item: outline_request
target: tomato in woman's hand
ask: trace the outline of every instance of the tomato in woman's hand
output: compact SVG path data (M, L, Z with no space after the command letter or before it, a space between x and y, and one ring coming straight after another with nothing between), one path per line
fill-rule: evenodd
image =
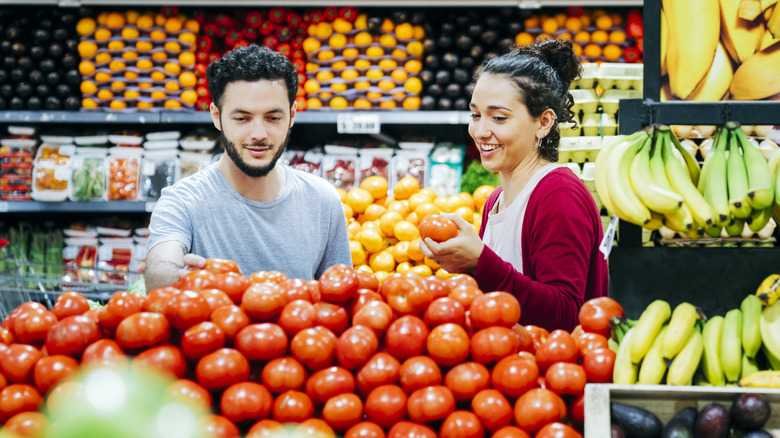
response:
M519 352L519 347L518 338L512 329L500 326L492 326L477 331L471 338L471 356L476 361L485 364L490 364L507 356Z
M23 344L13 344L4 349L0 357L0 370L9 382L16 383L21 383L32 382L33 376L33 372L35 365L44 355L34 346Z
M41 305L36 306L31 304L16 315L14 320L13 333L16 339L21 343L39 346L44 343L47 335L50 328L56 324L58 320L56 315Z
M434 430L427 426L407 421L402 421L395 424L388 430L387 438L437 438L437 434Z
M385 352L378 352L371 357L355 374L359 394L365 396L374 388L382 385L393 384L397 383L399 378L399 370L401 365L397 359ZM439 372L439 380L442 376Z
M424 354L426 347L426 343L429 332L427 325L419 317L412 315L405 315L392 322L388 328L385 335L385 344L386 350L400 361L407 359L407 358Z
M587 300L579 310L579 322L585 332L593 332L598 333L607 338L610 338L610 321L614 316L625 317L624 310L620 304L612 298L606 297L600 297Z
M47 352L54 355L61 354L68 355L74 357L80 357L87 346L102 338L101 330L95 321L83 315L73 315L63 319L52 326L47 335L45 344Z
M45 394L61 380L72 375L78 370L79 364L75 359L69 356L61 355L53 355L43 357L36 362L34 369L34 379L35 385L41 394Z
M131 315L138 313L142 311L145 298L139 294L125 291L118 291L113 294L105 306L100 309L98 316L100 325L109 332L114 332L122 321Z
M86 297L80 293L72 291L68 291L66 292L62 292L57 298L54 305L52 307L52 311L57 317L59 321L66 317L76 315L81 315L90 309L89 303Z
M331 331L321 326L317 326L312 328L301 331L294 336L290 342L290 351L293 356L311 371L316 371L328 367L334 363L336 355L336 348L337 338Z
M380 300L375 300L366 303L353 315L352 322L352 326L365 326L371 328L380 337L389 327L393 319L393 309L386 303Z
M2 429L7 436L18 437L43 437L48 429L49 421L45 415L39 412L20 412L12 417L3 425Z
M579 395L583 393L586 382L587 384L586 374L582 366L575 363L559 362L550 366L546 372L545 377L549 389L560 395Z
M322 409L322 418L330 424L336 432L343 432L353 425L360 421L363 415L363 404L360 398L353 393L345 393L334 396L327 400Z
M433 300L436 300L440 298L447 297L450 292L450 288L446 281L434 275L431 275L424 278L426 282L433 295Z
M170 336L170 326L168 321L163 314L145 312L135 313L123 319L116 329L116 340L119 345L126 349L132 349L145 348L169 342Z
M366 418L384 428L388 428L405 419L407 411L407 395L402 388L396 385L381 385L372 389L366 397L364 407Z
M438 365L433 359L428 356L421 355L410 358L403 362L398 370L398 380L402 388L408 393L427 386L441 385L442 379L442 374Z
M377 424L370 421L362 421L350 427L344 434L344 438L385 438L385 431Z
M319 279L321 296L322 300L333 303L341 304L345 303L356 295L359 288L359 280L357 272L351 266L344 264L336 264L325 269Z
M471 407L473 411L488 432L493 432L510 424L513 417L513 408L504 395L496 389L483 389L474 396L471 402Z
M278 421L270 419L262 419L252 426L247 433L246 438L280 437L280 438L287 435L286 431L284 428L283 424Z
M166 389L164 399L183 403L192 407L200 413L205 413L210 411L212 406L213 400L209 391L199 384L189 379L178 379L171 383Z
M250 324L250 320L247 314L237 305L232 305L228 306L223 306L214 310L210 316L210 320L216 324L223 332L228 340L233 340L239 331Z
M469 356L470 346L470 340L466 330L462 327L451 323L447 323L434 327L430 332L426 341L426 349L429 356L438 364L442 366L452 366L462 362Z
M221 415L209 414L199 418L199 429L203 435L212 438L238 438L241 436L238 428L232 421Z
M204 289L212 288L216 287L215 274L205 269L191 270L175 284L177 288L184 290L197 291Z
M457 402L462 402L470 400L479 392L490 386L490 371L482 364L475 362L466 362L457 365L451 368L444 377L444 386L451 390Z
M604 348L609 348L608 339L600 334L592 332L583 332L579 337L574 340L578 351L579 357L583 357L590 353L593 350Z
M135 369L149 369L179 379L183 378L187 374L188 368L187 362L182 351L179 347L170 344L156 346L145 350L141 352L132 359L131 366Z
M379 287L379 282L377 278L373 273L361 270L356 270L358 278L359 285L359 289L367 289L376 292Z
M245 327L238 332L235 338L235 346L249 361L263 361L282 356L287 352L288 344L288 339L283 329L278 325L271 323L262 323L260 324L252 324Z
M226 388L222 395L220 402L220 412L227 418L235 423L239 423L255 422L261 419L268 417L271 412L273 402L273 398L268 390L261 384L247 381L233 384Z
M457 225L450 219L438 214L428 214L421 219L418 226L420 238L423 240L429 238L436 242L443 242L457 236L459 232Z
M616 357L616 353L608 348L601 348L592 350L584 356L582 366L586 374L588 383L611 383L613 376L613 370Z
M269 282L252 284L244 293L242 298L241 307L247 315L257 322L269 322L273 320L277 317L287 303L287 299L286 295L278 284Z
M114 339L101 339L86 347L82 355L81 360L82 367L92 364L106 364L104 365L124 363L127 358L123 349Z
M409 314L422 315L433 300L433 295L424 278L416 274L410 273L394 273L387 277L380 285L379 292L396 314L403 315Z
M441 426L439 438L483 438L485 433L483 426L477 417L473 412L463 410L459 410L451 413L446 417Z
M43 399L38 391L33 386L22 383L17 383L8 386L0 391L0 423L5 423L8 419L21 412L32 411L37 411L43 404Z
M564 423L558 422L553 422L545 425L536 434L535 438L582 438L582 435L570 426Z
M216 275L230 272L241 273L240 269L236 262L231 260L226 259L214 258L207 258L204 266L202 269L212 273Z
M339 336L336 346L336 356L340 365L349 370L352 370L366 363L377 351L379 344L377 337L373 330L367 327L358 325L350 327Z
M281 393L290 390L299 390L303 387L308 375L304 366L293 357L287 356L285 357L279 357L272 359L266 363L261 372L261 381L268 389L274 393Z
M535 386L539 375L539 370L535 362L536 361L524 359L522 355L512 355L499 360L493 367L491 375L491 380L492 386L500 391L505 395L513 398L521 395Z
M309 396L303 392L295 390L288 390L278 395L274 401L272 411L272 417L277 421L283 423L299 423L309 418L313 417L315 410L314 405Z
M550 390L538 388L533 388L524 393L516 400L514 408L514 414L515 424L529 433L534 433L546 424L564 419L566 415L566 409L565 404L559 396Z
M181 290L167 285L166 287L158 288L149 291L143 301L142 308L143 311L165 314L165 310L167 307L169 302L173 296L182 292Z
M252 283L250 278L238 273L232 272L215 275L212 283L212 287L222 291L232 300L235 305L240 305L242 300L243 295L246 290Z
M355 389L355 377L347 370L338 366L334 366L319 370L311 375L306 381L305 390L316 406L322 406L330 398L337 395L345 393L352 393Z
M516 324L519 320L521 315L521 308L519 303L514 296L506 292L497 291L480 295L474 298L469 309L472 322L475 330L479 330L485 328L493 326L500 326L510 328Z
M567 362L576 363L578 356L577 347L573 339L569 333L563 330L554 330L549 336L542 346L537 349L535 355L540 372L545 373L550 366L557 362Z
M409 418L413 421L420 423L425 423L445 419L455 408L455 400L450 390L443 386L427 386L411 393L408 398L407 403L407 411Z
M209 390L217 390L225 388L235 383L247 380L249 376L249 364L246 358L237 350L229 348L223 348L203 356L198 362L196 368L197 382Z
M277 319L277 324L284 330L287 335L291 337L300 331L314 326L316 319L316 310L314 305L308 301L298 299L287 303L282 310Z
M339 305L320 301L314 302L314 306L316 313L315 322L315 326L319 325L327 329L335 335L338 336L349 326L349 316L345 308Z

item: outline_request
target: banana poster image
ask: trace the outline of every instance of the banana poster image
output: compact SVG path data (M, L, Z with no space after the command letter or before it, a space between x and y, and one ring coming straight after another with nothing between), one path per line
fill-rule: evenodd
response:
M661 100L717 101L722 100L780 100L780 6L776 0L663 0L661 22Z

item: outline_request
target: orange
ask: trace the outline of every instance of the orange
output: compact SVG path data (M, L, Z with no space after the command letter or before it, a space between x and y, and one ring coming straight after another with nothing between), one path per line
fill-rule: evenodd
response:
M525 19L523 25L524 23L524 28L528 29L529 28L535 28L540 26L541 20L540 22L540 17L536 15L534 15Z
M359 46L362 46L370 44L373 42L373 37L370 33L366 31L364 31L357 33L354 37L354 43Z
M395 36L397 38L400 40L406 40L414 38L414 30L413 26L409 23L404 22L397 25L394 30Z
M144 70L152 68L154 64L151 60L147 59L139 59L136 63L136 68L141 69L139 70Z
M307 37L303 42L303 48L306 53L312 53L316 51L321 47L321 43L317 38L311 37Z
M138 53L135 51L131 50L127 50L122 53L122 59L128 61L133 61L138 58Z
M348 221L353 217L353 212L350 206L342 202L342 206L345 216Z
M93 109L98 108L98 104L94 99L90 98L85 98L83 99L82 100L82 108L87 109Z
M410 241L409 246L407 250L407 254L410 259L414 261L419 262L424 260L424 256L419 247L420 241L421 239L418 237Z
M359 51L357 48L351 47L349 48L345 48L342 53L342 56L347 59L351 59L356 57L359 55Z
M165 30L170 33L177 33L181 31L183 27L183 22L176 17L170 17L165 20L164 27Z
M546 33L542 33L538 35L537 35L535 39L536 42L539 42L547 40L552 38L552 36L550 34Z
M181 67L178 63L174 62L168 62L164 64L164 70L168 73L174 75L178 75L181 71Z
M157 81L163 81L167 78L164 72L157 70L153 70L150 74L151 79Z
M321 86L320 85L316 80L312 79L308 79L304 84L304 91L308 94L313 94L320 90Z
M383 248L383 240L382 236L378 230L372 229L366 229L361 231L356 235L358 241L359 241L369 254L375 253L381 251Z
M412 194L408 199L409 206L410 210L414 211L419 206L427 202L432 202L428 195L420 191Z
M365 69L371 66L371 62L370 60L361 58L354 61L354 64L355 68L360 69Z
M373 199L372 194L367 190L359 187L348 190L345 201L351 207L355 213L361 213L365 211L368 206L372 203Z
M570 33L566 32L559 34L555 37L558 39L563 40L570 40L572 39L572 35Z
M342 60L334 62L332 62L331 67L334 71L338 71L342 70L348 66L348 62Z
M583 51L582 47L581 45L577 43L573 43L572 46L574 52L576 56L581 56Z
M160 62L166 61L168 58L168 56L166 52L162 50L159 50L154 52L151 56L153 60Z
M395 211L399 213L404 217L409 214L410 210L408 200L404 199L402 200L394 200L389 203L387 207L389 211Z
M368 88L372 85L369 81L358 81L353 84L353 87L357 90L363 90Z
M96 21L90 17L86 17L81 19L77 22L76 29L77 33L81 36L86 36L92 33L95 29L97 25Z
M353 107L357 109L370 109L373 107L372 106L371 102L366 99L362 98L357 98L353 103Z
M377 100L383 97L382 93L377 91L369 91L367 92L366 93L366 98L370 99L371 100Z
M138 79L140 75L139 74L138 72L128 70L124 72L124 78L127 80L134 80Z
M395 69L398 65L397 61L393 59L383 59L378 62L378 66L383 69L386 70L390 70Z
M442 268L438 268L440 269L437 269L434 275L439 278L443 280L454 277L455 276L459 274L454 273L450 273Z
M107 15L106 20L106 26L113 29L121 28L126 24L126 20L124 15L118 12L112 12Z
M198 95L196 91L192 90L185 90L181 92L180 97L183 103L190 105L194 105L198 99Z
M178 53L181 49L181 45L177 42L173 41L169 41L164 44L164 48L166 51Z
M138 109L144 110L148 110L154 108L154 104L153 102L145 101L138 101L136 105Z
M400 60L407 58L407 54L405 50L397 48L391 52L391 56Z
M608 41L608 34L606 31L602 30L597 30L591 33L591 41L594 42L599 43L603 43Z
M397 223L394 227L393 232L393 236L400 241L410 241L420 236L416 225L406 220L402 220Z
M551 17L545 17L542 21L541 26L542 24L542 31L546 33L551 34L558 30L558 23L556 19Z
M364 271L369 273L374 274L373 270L368 265L364 263L365 264L357 265L356 264L355 270L360 271Z
M623 16L619 13L612 13L611 15L613 22L613 26L619 26L623 25Z
M184 28L194 33L198 33L200 30L200 25L198 21L194 19L187 19L184 24Z
M384 235L389 236L394 236L394 228L397 223L403 220L404 216L399 212L391 209L387 209L387 211L380 217L379 221L380 225L380 229Z
M422 86L421 80L417 77L410 77L404 84L404 88L411 93L417 94L421 92Z
M142 82L141 82L138 84L139 88L144 89L150 89L155 85L151 82L146 81Z
M378 58L384 55L385 53L384 49L380 46L372 45L373 46L369 46L366 50L366 55L371 58Z
M113 90L121 90L125 88L126 87L126 83L122 81L112 81L110 85L110 88Z
M415 212L411 212L405 219L405 220L415 225L415 226L419 226L419 217L417 213Z
M591 44L588 44L584 47L583 52L584 56L592 58L596 58L602 55L602 51L601 47L594 43L589 43Z
M123 94L123 98L130 100L137 99L140 95L140 93L136 90L126 90Z
M97 72L95 75L95 81L99 83L102 83L111 80L112 76L110 73L104 72Z
M359 241L350 240L349 243L352 262L355 266L366 262L367 256L366 250L363 247Z
M480 213L485 204L488 197L495 189L495 188L489 185L483 185L476 188L472 197L473 199L474 205Z
M395 261L399 263L409 262L408 251L409 246L410 242L406 241L402 241L388 249L393 256Z
M96 64L105 64L112 60L112 56L107 52L100 52L95 55L94 59Z
M419 41L412 41L406 45L406 49L409 55L416 57L421 57L424 51L424 45Z
M377 204L372 204L365 208L364 214L365 214L367 220L379 220L383 214L387 211L387 208L381 205Z
M362 30L367 28L367 14L363 13L358 15L354 23L354 28L358 30Z
M390 18L385 18L380 26L380 30L384 32L393 32L395 26L393 22Z
M122 70L126 68L126 64L123 62L119 60L114 60L109 63L109 69L113 71L118 71Z
M583 14L579 17L583 27L587 27L591 25L592 22L591 17L589 14Z
M175 80L169 80L165 82L164 87L167 91L174 92L178 92L181 88L179 82Z
M392 47L396 46L397 42L397 41L392 35L388 34L384 34L380 36L379 40L379 44L382 46L388 47Z
M395 272L403 274L408 273L411 271L412 266L410 262L406 261L407 262L402 262L397 265L395 271Z
M161 13L158 13L154 15L154 22L155 26L162 27L163 27L167 18L166 16Z
M348 224L347 228L350 239L354 238L354 237L361 229L361 224L357 221L353 219L348 221Z
M438 214L442 212L434 203L430 202L425 202L417 207L414 211L417 215L419 219L421 219L430 214Z
M424 39L426 34L425 31L424 27L419 25L415 25L414 27L413 25L413 38L416 40L422 40Z
M622 30L614 30L609 33L608 39L610 42L617 43L624 43L626 40L626 33Z
M154 26L154 19L153 15L149 14L145 14L137 18L136 25L139 29L148 29Z
M389 91L393 90L396 86L395 82L391 80L387 79L379 80L378 87L381 89L385 91Z
M125 10L125 15L126 23L132 25L136 24L137 21L140 16L140 14L137 10L131 9L126 11Z
M420 61L415 59L411 59L404 64L404 68L410 73L408 74L415 74L419 73L422 69L422 65Z
M329 38L333 31L331 23L323 21L316 24L315 32L315 36L323 40Z
M613 20L611 15L604 13L596 17L595 23L596 27L600 29L610 29L613 25Z
M111 31L105 28L98 28L95 32L94 37L96 41L105 41L109 39L112 35Z
M87 80L86 80L81 83L80 88L81 92L84 94L92 94L96 92L97 91L97 87L95 83L91 81Z
M82 76L88 76L95 72L95 66L92 62L85 60L80 62L79 67L79 71Z
M321 83L325 83L333 79L334 75L332 71L328 70L320 70L315 76L316 80L320 82Z
M96 18L98 24L104 26L106 25L109 12L105 11L100 13L99 13L97 17Z
M620 59L624 51L616 44L610 43L603 47L602 53L605 58L610 61L615 61Z
M317 25L316 23L312 23L307 26L307 34L310 36L316 36Z
M366 72L365 76L369 79L373 80L377 80L382 78L384 77L384 73L381 69L377 68L371 68Z
M431 268L427 265L423 264L424 265L419 265L413 266L410 270L411 273L413 273L426 277L433 275L433 272Z
M332 23L333 31L335 32L342 33L346 34L352 31L353 27L352 23L342 18L336 18Z
M356 79L359 77L359 72L353 68L347 68L342 71L340 77L345 80L350 81Z
M136 28L132 27L125 27L121 30L121 34L122 38L127 39L137 39L139 36L139 32Z
M169 109L178 109L182 107L182 105L180 101L172 99L169 99L164 102L164 108Z
M341 49L346 45L347 41L347 36L342 33L333 33L328 40L328 45L334 49Z
M454 196L457 201L457 206L460 207L472 207L473 205L473 196L466 192L461 192L461 193L454 195Z
M441 267L435 261L427 258L424 258L424 264L434 270L438 269Z
M380 198L386 195L389 187L387 180L383 177L378 175L373 175L366 178L360 183L359 187L364 190L368 192L371 197L375 200Z
M330 100L329 105L331 108L336 109L342 109L347 108L348 104L348 101L343 97L341 96L337 96Z
M305 69L307 73L310 72L314 72L320 69L320 68L319 64L310 62L307 62L306 65Z
M559 27L563 27L568 16L565 12L559 12L554 15L554 19L555 19Z
M189 71L185 71L180 74L178 79L180 83L183 87L194 87L197 83L197 79L194 73Z
M420 190L420 185L417 179L410 176L406 176L399 180L396 184L393 189L393 193L396 199L402 200L407 199L414 193Z
M191 45L195 44L197 38L195 33L191 32L184 32L180 34L179 34L178 38L180 42L188 46L193 46Z
M137 41L135 46L137 51L142 52L148 52L152 50L154 46L151 42L147 41Z
M166 98L168 94L164 91L158 90L156 90L151 93L151 98L155 100L161 100Z
M461 206L456 209L454 213L463 218L466 222L471 223L473 222L473 218L474 212L472 208L470 207L465 206Z
M326 100L332 98L334 94L335 93L329 92L322 91L324 92L320 92L319 97Z
M321 61L328 61L334 58L336 53L332 50L326 49L328 50L323 50L319 51L317 55L317 59Z
M156 41L160 41L164 40L167 36L165 32L161 30L157 29L155 29L151 31L149 36L152 40Z
M110 109L115 110L117 111L126 109L127 105L125 101L116 100L112 100L109 105Z
M361 225L361 231L364 230L368 230L370 229L379 232L381 231L379 222L378 221L374 221L364 220L364 221Z
M581 20L577 17L572 16L565 19L564 26L567 30L574 32L578 31L582 28L582 24Z
M113 92L111 90L104 88L101 89L97 91L96 97L101 100L108 100L113 98L114 96Z
M419 110L421 103L421 99L415 96L411 96L404 99L402 103L403 109L408 111Z
M113 51L118 51L122 50L125 46L125 42L117 40L109 41L109 42L107 46L108 50Z
M522 46L527 45L532 43L534 38L530 33L526 32L519 32L515 37L515 44L520 45Z
M395 268L395 261L392 255L389 251L385 250L374 254L369 257L369 265L374 271L379 278L379 272L392 272Z
M573 38L575 42L585 43L590 42L591 38L590 32L586 31L583 30L576 33Z
M79 54L81 58L91 58L96 52L98 48L96 44L91 41L83 40L78 44L77 49Z

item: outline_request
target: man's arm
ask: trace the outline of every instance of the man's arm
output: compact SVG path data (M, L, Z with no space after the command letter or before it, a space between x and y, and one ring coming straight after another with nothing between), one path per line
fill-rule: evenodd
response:
M184 256L188 253L186 246L180 242L174 241L167 241L154 246L148 253L146 259L145 282L147 291L161 287L168 286L178 280L179 271L185 268Z

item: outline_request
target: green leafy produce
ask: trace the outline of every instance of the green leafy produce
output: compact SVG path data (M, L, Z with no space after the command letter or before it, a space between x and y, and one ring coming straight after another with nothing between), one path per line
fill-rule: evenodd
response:
M105 190L105 175L102 169L102 159L96 158L84 158L83 167L74 170L72 178L73 190L73 197L77 200L88 200L102 197Z
M473 160L468 166L461 179L461 191L469 193L473 193L479 187L483 185L490 185L497 188L500 184L500 179L497 173L486 170L478 160Z

